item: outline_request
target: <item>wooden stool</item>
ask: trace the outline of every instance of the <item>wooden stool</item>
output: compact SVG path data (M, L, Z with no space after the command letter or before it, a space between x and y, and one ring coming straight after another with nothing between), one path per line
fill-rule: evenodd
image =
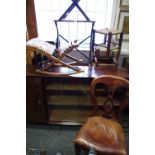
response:
M101 30L94 30L94 41L95 43L95 35L96 33L101 34L103 35L104 39L103 38L103 43L98 44L94 43L95 61L95 64L98 65L111 65L117 67L122 43L123 36L123 32L122 31L107 29L103 29Z
M71 45L63 51L63 52L58 49L56 49L50 44L49 43L39 39L40 38L34 38L32 39L27 41L26 43L27 53L28 53L27 56L29 56L29 60L31 60L31 53L34 53L34 51L43 55L47 57L48 58L44 63L44 67L43 65L40 69L36 69L36 72L49 75L55 76L59 75L64 76L79 73L83 71L79 68L75 66L72 65L76 63L77 63L83 60L79 59L78 59L69 55L69 54L72 50L77 48L78 46L78 44L73 44ZM51 68L57 65L58 66L63 66L69 69L71 69L71 71L67 72L54 72L50 71L50 67ZM66 63L62 60L65 56L75 61L68 63ZM31 66L31 61L30 64Z

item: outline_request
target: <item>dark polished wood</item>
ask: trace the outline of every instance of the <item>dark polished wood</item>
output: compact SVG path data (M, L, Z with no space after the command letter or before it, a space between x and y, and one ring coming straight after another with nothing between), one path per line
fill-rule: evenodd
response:
M28 39L34 38L38 36L37 23L36 15L35 10L34 0L26 0L26 22L28 34Z
M119 68L116 70L113 68L102 67L98 66L99 67L77 66L84 70L84 72L68 76L52 76L35 72L36 68L35 66L31 66L27 65L26 71L27 81L27 120L30 120L30 122L41 123L53 124L72 125L82 125L87 119L89 117L93 115L93 105L90 100L89 89L91 81L96 77L100 75L105 75L109 74L114 75L118 75L128 79L128 73L123 68ZM60 71L63 69L67 70L69 68L59 67L53 67L53 70ZM40 101L42 101L40 106Z
M85 78L83 79L88 78L92 78L90 79L97 77L101 75L111 75L120 76L127 79L129 78L129 75L127 71L123 68L119 67L116 69L115 67L109 66L100 66L94 67L96 66L78 66L83 72L67 76L62 76L65 77L66 77ZM63 77L59 75L54 76L50 75L40 74L35 72L36 67L35 66L27 65L26 72L27 72L26 74L27 76L31 76L48 77ZM66 67L53 67L52 70L52 72L62 72L62 70L66 71L67 73L67 71L71 70Z
M42 78L40 77L27 77L26 80L26 103L27 101L26 108L26 116L27 122L32 123L47 123L48 121L48 116L47 107L45 103L44 94L42 87Z

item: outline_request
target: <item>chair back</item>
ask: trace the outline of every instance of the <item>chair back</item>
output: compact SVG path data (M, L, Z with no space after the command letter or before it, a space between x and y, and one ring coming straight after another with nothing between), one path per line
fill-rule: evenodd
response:
M94 106L94 114L96 115L100 114L105 117L110 118L116 118L119 122L121 119L121 114L123 110L127 107L129 103L128 101L129 83L130 82L126 79L125 79L122 77L110 75L102 75L92 80L90 87L90 93L92 102Z

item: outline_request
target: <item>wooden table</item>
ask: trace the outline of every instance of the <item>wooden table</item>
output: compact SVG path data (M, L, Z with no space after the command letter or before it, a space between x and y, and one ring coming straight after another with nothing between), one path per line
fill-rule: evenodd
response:
M67 76L54 76L48 75L37 73L35 71L36 68L37 67L28 65L26 69L26 75L28 76L32 76L49 77L67 77L84 78L94 78L101 75L114 75L123 77L127 79L129 78L129 75L125 68L118 67L116 70L114 67L108 66L96 66L98 67L92 66L77 66L83 70L84 71L80 73ZM57 72L61 72L64 71L69 72L70 70L69 68L63 67L55 67L54 66L53 71Z
M27 79L26 86L26 97L27 123L39 123L52 124L75 125L79 125L83 124L92 113L93 106L90 100L89 91L89 86L93 78L94 78L100 75L115 75L123 77L127 79L129 78L129 76L125 69L121 68L115 69L111 67L107 67L100 66L96 67L92 66L88 67L89 66L79 66L83 71L83 72L69 76L52 76L41 74L35 72L35 66L27 66L26 79ZM52 70L59 71L67 71L67 68L63 67L56 67Z

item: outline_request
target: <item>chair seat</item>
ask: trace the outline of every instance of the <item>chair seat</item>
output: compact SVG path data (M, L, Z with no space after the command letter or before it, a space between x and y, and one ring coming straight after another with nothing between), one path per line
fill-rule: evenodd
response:
M95 117L90 117L82 128L81 128L74 141L74 143L81 146L86 149L88 149L91 147L92 147L98 152L102 154L103 153L108 154L123 155L127 154L126 151L125 142L125 138L123 130L120 124L112 120L104 118L100 116L93 116Z

